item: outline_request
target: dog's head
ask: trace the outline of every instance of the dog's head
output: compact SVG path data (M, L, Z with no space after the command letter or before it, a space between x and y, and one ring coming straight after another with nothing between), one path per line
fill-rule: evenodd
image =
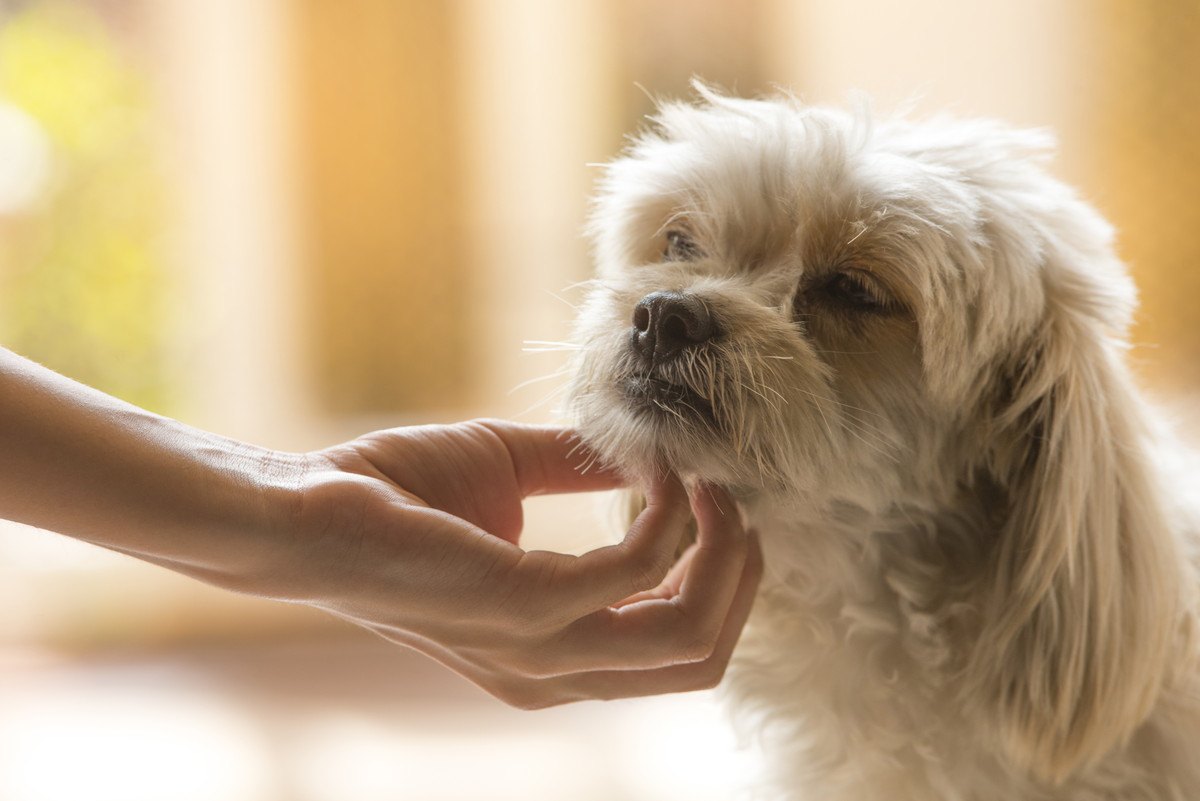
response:
M1079 258L1106 274L1081 277L1112 288L1092 312L1105 327L1120 331L1129 316L1132 290L1107 250L1108 227L1039 170L1046 136L978 122L870 123L865 116L777 101L732 100L703 90L704 103L664 105L655 128L608 168L596 203L592 227L600 278L579 320L583 357L572 391L573 409L582 434L607 460L634 473L664 467L749 490L780 491L811 504L842 499L882 509L897 499L944 498L979 460L978 424L1022 366L1013 355L1027 353L1046 315L1048 294L1080 277L1038 269L1054 244L1086 250Z
M1112 248L1110 226L1044 169L1049 137L983 121L870 122L867 116L802 106L791 100L728 99L699 86L701 102L661 106L654 127L606 170L591 223L599 276L579 319L580 358L571 391L571 406L580 434L605 460L634 475L669 469L820 510L852 505L869 513L945 507L980 482L999 489L983 613L987 647L973 656L981 702L999 716L997 728L1012 754L1043 775L1059 778L1125 737L1153 702L1171 635L1159 618L1169 601L1167 551L1145 532L1162 527L1141 453L1138 401L1128 385L1120 354L1135 292Z

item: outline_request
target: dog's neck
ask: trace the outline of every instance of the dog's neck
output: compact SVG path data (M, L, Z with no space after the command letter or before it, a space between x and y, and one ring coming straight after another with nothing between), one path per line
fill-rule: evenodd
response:
M966 557L979 567L1002 522L1006 502L1004 490L984 473L956 484L951 490L925 494L907 492L907 499L879 504L874 509L849 501L832 500L821 503L798 500L782 492L748 493L739 498L749 523L764 539L768 564L803 576L810 573L800 556L804 555L818 559L845 559L862 566L868 552L878 552L885 562L896 559L941 561L948 558L957 562Z
M896 503L881 510L868 510L848 504L832 504L822 508L799 508L785 497L761 495L742 501L749 524L761 534L766 568L763 591L767 606L775 596L796 616L810 616L815 621L835 621L847 637L859 617L870 618L876 636L898 648L970 650L967 641L978 633L973 621L983 600L981 593L1005 505L1004 492L990 480L978 480L960 485L951 503ZM832 640L826 644L835 648L840 636L831 630Z
M850 765L867 772L874 770L873 758L859 750L862 742L872 742L891 758L918 763L908 744L915 726L955 731L974 730L961 722L971 712L946 701L959 695L955 681L979 634L980 578L988 568L995 523L993 511L1003 496L994 485L979 482L961 488L956 502L936 510L926 504L891 507L879 513L841 504L818 512L799 510L785 499L760 496L742 502L749 523L761 533L766 570L757 608L739 653L738 667L756 678L735 682L732 692L743 697L738 709L775 714L762 706L763 699L792 698L812 722L829 717L828 725L812 724L826 734L822 743L810 743L805 759ZM951 758L960 744L949 742L940 745Z

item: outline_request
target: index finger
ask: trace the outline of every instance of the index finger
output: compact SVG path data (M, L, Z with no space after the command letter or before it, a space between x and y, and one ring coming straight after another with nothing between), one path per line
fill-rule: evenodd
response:
M619 488L627 483L617 471L600 463L597 454L585 446L574 430L552 426L535 426L500 420L484 420L478 422L493 432L504 444L509 453L522 497L541 494L598 491Z

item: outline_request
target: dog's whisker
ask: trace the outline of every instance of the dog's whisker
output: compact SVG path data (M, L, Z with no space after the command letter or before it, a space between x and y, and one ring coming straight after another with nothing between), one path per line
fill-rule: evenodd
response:
M883 431L868 425L848 415L843 415L843 420L858 433L869 437L875 442L890 452L895 447L895 443L885 435Z
M832 429L826 416L823 409L821 408L820 404L814 404L814 405L818 412L826 429L827 435L832 442L833 436Z
M764 389L769 391L776 395L783 404L788 404L786 397L776 389L768 385L764 385Z
M605 282L601 279L597 278L590 278L571 283L563 287L561 291L573 291L581 288L603 286Z
M681 421L686 422L686 420L681 413L662 402L654 398L653 402L655 406L673 415Z
M551 297L567 306L577 313L579 312L579 306L570 302L553 291L543 288L543 292Z
M844 409L848 409L884 419L884 415L873 411L857 407L835 398L829 398L807 390L802 388L796 387L797 390L813 397L836 405Z
M823 422L827 435L832 443L834 440L833 431L825 414L820 403L813 403L812 405L817 411ZM817 400L832 403L836 402L829 399L804 389L796 387L797 390Z
M888 441L886 432L874 423L854 415L853 411L842 409L841 411L846 420L850 420L857 424L860 429L869 430L869 432L876 434L884 441Z
M696 417L701 417L701 412L689 403L685 401L679 401L680 404L690 410Z
M586 475L599 461L599 456L598 452L592 452L589 456L576 470L582 475Z
M772 392L785 404L787 403L786 398L780 393L768 384L765 378L758 378L752 373L750 377L752 382L757 385L760 389ZM759 391L751 390L764 399L776 413L780 413L780 406L773 402Z
M585 447L584 443L582 438L579 438L575 445L570 449L566 455L566 458L569 459L573 457L579 450Z
M570 385L564 384L543 397L517 414L516 417L523 417L538 409L557 397L566 393Z
M535 384L550 380L567 376L571 372L569 368L564 368L554 372L522 381L510 389L507 394L511 395L522 389Z
M768 406L772 411L778 413L780 410L778 403L767 397L765 394L742 382L739 382L743 387L753 394L761 398Z
M861 419L846 409L842 409L843 418L854 423L860 431L870 433L889 447L894 447L894 443L885 431L871 422Z
M849 434L857 439L874 452L887 459L894 462L899 460L898 455L890 451L884 449L868 440L862 436L852 427L844 427Z

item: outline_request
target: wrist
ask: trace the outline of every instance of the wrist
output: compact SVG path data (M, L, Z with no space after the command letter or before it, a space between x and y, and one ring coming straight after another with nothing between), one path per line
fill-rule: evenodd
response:
M273 559L282 551L307 472L306 457L253 446L197 429L142 409L82 385L0 348L0 516L103 546L223 586L255 592L254 576L271 575Z
M196 511L185 530L159 540L175 552L149 560L165 563L168 567L221 587L249 594L278 597L277 584L287 581L288 566L299 543L298 527L313 466L305 455L257 447L196 431L201 441L191 447L197 479L191 501L183 505Z

